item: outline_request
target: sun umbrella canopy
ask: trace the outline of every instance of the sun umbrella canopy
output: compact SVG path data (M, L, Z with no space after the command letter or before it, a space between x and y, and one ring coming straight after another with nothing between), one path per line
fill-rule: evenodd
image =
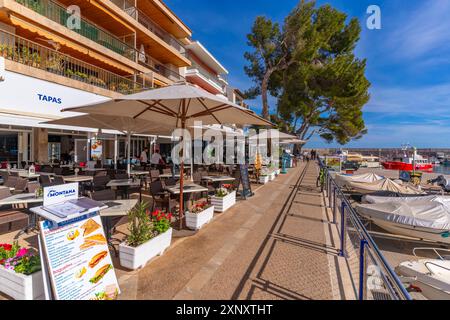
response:
M193 126L195 121L201 121L203 125L214 124L231 124L244 125L248 124L257 125L273 125L268 121L263 119L250 110L244 108L232 103L219 98L200 88L184 84L182 85L174 85L162 88L146 91L131 95L127 95L119 98L100 103L84 106L65 109L63 111L90 113L120 116L157 122L172 128L181 128L183 120L185 127Z
M44 124L57 125L64 125L107 130L115 130L125 134L137 134L160 135L171 135L172 131L160 124L147 121L146 120L129 118L130 117L113 116L101 114L89 114L73 117L63 118L55 120L44 122Z
M291 140L284 140L280 142L280 144L289 145L291 144L296 145L304 145L308 142L307 141L298 139L293 139Z
M272 139L276 138L280 140L292 140L297 138L296 136L289 134L281 132L275 129L269 129L271 130L260 131L260 133L256 135L250 136L250 140L257 139Z

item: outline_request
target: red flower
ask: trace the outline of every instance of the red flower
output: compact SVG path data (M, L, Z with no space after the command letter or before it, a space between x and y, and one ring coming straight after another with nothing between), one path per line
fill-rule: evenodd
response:
M152 214L153 217L155 217L159 215L159 211L157 210L155 210Z
M0 244L0 248L1 247L6 251L11 251L12 247L12 245L10 244Z
M169 219L170 221L173 216L172 213L169 213L168 217L168 221Z

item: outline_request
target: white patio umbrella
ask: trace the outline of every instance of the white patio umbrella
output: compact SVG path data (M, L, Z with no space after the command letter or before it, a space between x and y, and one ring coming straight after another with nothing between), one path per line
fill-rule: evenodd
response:
M297 139L291 139L289 140L284 140L280 142L280 144L285 145L291 145L289 144L296 145L303 145L307 143L309 141Z
M119 98L100 103L84 106L64 109L61 111L80 112L90 114L98 114L127 117L155 122L163 124L166 128L173 129L179 128L184 129L196 125L195 121L201 121L202 125L219 124L256 125L272 126L272 123L258 116L252 111L222 99L200 88L186 84L179 84L129 95L123 96ZM182 156L180 167L180 191L180 228L182 228L182 220L184 213L183 209L184 165L184 160Z
M297 136L281 132L275 129L270 129L268 130L261 130L259 134L256 134L249 137L250 140L259 139L272 139L276 138L280 140L288 140L297 139Z

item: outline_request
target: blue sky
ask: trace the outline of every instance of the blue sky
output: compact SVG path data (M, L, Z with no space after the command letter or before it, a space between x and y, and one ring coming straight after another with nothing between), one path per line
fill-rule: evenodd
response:
M331 0L318 2L318 4L330 3L335 7L360 20L363 30L356 52L359 57L367 59L367 76L371 83L371 99L364 109L364 116L369 133L360 140L352 142L347 147L398 147L402 144L409 143L418 147L450 147L450 0L390 0L378 1L356 0ZM229 0L225 1L189 0L167 0L165 1L193 30L193 38L203 43L230 72L229 79L232 85L244 90L253 84L243 71L243 67L246 63L243 54L248 48L246 44L246 37L256 16L263 15L281 22L296 4L298 0ZM373 3L381 7L382 30L366 29L367 7ZM309 142L308 147L319 147L338 146L335 144L328 145L316 137ZM255 111L260 112L261 101L257 99L249 102ZM271 107L275 108L275 101L271 99Z

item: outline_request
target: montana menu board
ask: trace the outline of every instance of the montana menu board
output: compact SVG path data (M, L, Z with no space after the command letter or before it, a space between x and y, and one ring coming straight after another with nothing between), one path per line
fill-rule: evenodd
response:
M242 184L243 190L243 194L244 198L250 197L254 195L253 194L251 188L250 180L248 170L248 165L241 165L239 166L240 170L240 181Z
M47 220L40 223L41 232L50 281L53 289L54 298L58 300L115 300L119 293L119 288L101 221L100 215L96 214L62 226L56 226Z

